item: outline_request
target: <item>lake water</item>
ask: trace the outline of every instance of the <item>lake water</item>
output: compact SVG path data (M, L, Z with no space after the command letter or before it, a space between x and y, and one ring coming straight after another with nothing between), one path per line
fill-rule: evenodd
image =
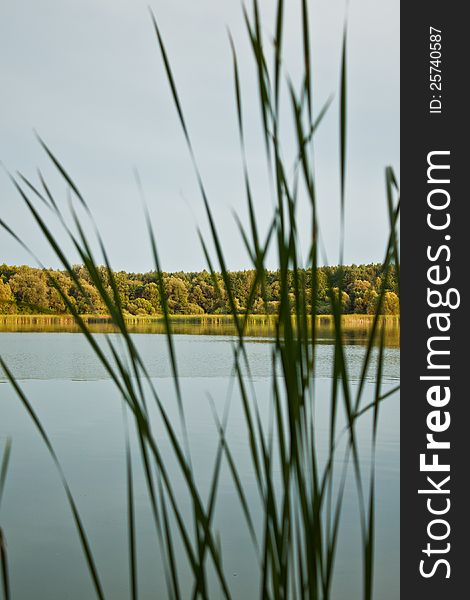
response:
M129 598L124 435L121 400L114 386L81 335L74 333L4 333L0 333L0 354L20 383L38 414L56 450L83 518L107 598L119 600ZM11 461L0 513L0 521L6 536L13 599L84 600L95 597L65 495L48 452L12 389L0 372L0 443L11 435L13 442ZM175 335L175 339L193 465L202 496L209 489L218 437L208 396L221 415L230 397L227 437L254 515L261 525L256 486L251 465L243 411L232 376L234 338L229 335ZM394 600L399 597L399 402L396 394L382 402L376 462L377 488L375 597L381 600ZM234 599L250 600L259 597L256 558L228 469L222 470L215 521L221 535L224 566ZM131 438L134 464L140 599L167 597L157 541L135 440ZM360 534L355 487L352 477L347 482L335 576L333 597L338 600L360 598L361 561ZM179 421L164 335L143 333L133 335L157 390L175 424ZM271 362L272 343L268 338L250 337L246 345L252 369L251 381L263 421L269 422L272 389ZM331 377L332 344L326 335L316 349L319 453L327 440L327 419ZM399 377L399 348L392 344L385 352L383 392L397 385ZM171 473L184 510L184 484L178 479L167 436L157 423L156 436ZM365 346L354 339L345 348L353 382L356 387ZM363 447L367 449L370 427L366 417L359 423L358 432ZM365 389L371 399L374 380L372 369ZM191 596L182 567L181 576L184 597ZM97 341L105 348L106 335L95 333Z

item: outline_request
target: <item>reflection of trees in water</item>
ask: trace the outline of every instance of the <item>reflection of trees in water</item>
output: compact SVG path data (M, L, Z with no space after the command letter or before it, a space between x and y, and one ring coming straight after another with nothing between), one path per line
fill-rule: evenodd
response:
M63 315L0 315L0 331L17 332L37 331L50 332L79 332L79 327L75 324L73 316ZM173 333L185 335L219 335L232 336L237 334L232 316L222 315L203 315L199 316L176 316L171 319ZM368 340L373 319L371 315L344 315L342 332L345 344L365 344ZM247 319L245 333L247 337L271 339L275 334L276 326L276 318L268 315L253 315ZM166 334L165 321L160 317L147 318L137 317L128 317L127 324L130 332L138 333ZM387 347L398 347L400 343L400 320L398 316L382 317L385 323L385 342ZM317 343L332 343L334 339L334 324L331 316L324 315L317 317ZM95 316L85 318L91 332L98 333L112 333L117 331L108 317Z

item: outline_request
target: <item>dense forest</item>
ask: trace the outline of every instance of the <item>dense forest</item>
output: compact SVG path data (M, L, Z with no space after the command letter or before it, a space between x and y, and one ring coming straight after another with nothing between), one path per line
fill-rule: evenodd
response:
M96 288L92 283L87 271L83 266L77 265L74 269L82 288L82 292L67 274L61 271L48 271L26 266L0 266L0 314L66 313L66 307L63 300L50 281L50 274L57 281L80 314L105 314L106 310ZM366 314L374 312L379 292L382 285L382 265L376 264L341 267L319 267L318 272L318 290L317 313L330 314L330 290L336 290L342 275L342 301L344 313ZM172 314L225 314L229 312L226 290L221 275L202 272L163 273L166 300ZM113 273L124 310L133 315L158 315L161 311L161 300L156 272L128 273L122 271ZM251 312L255 314L275 313L278 307L280 286L279 273L275 271L267 271L264 289L259 288ZM245 311L254 276L254 270L231 272L229 276L237 308L241 313ZM398 288L395 274L392 270L385 285L386 289L383 307L383 314L399 314ZM305 276L307 304L310 302L310 278L306 272L300 272ZM101 267L102 281L109 286L106 267ZM292 273L289 284L294 299L294 277Z

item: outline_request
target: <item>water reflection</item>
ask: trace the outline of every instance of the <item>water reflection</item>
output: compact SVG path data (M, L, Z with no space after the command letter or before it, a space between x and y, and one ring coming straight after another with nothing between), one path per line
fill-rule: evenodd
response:
M5 315L0 317L0 332L59 332L78 333L80 329L71 316L38 315ZM184 335L234 336L237 332L231 317L226 315L204 315L202 316L174 316L171 320L173 333ZM373 320L372 315L344 315L343 320L343 334L345 344L359 345L367 343ZM245 332L248 337L270 338L275 334L276 320L274 316L254 315L248 318ZM161 317L138 318L129 317L127 324L131 333L165 334L165 323ZM385 317L385 346L390 347L400 347L400 322L398 316ZM334 339L334 328L332 316L318 316L317 321L317 335L318 343L332 343ZM114 333L118 330L107 317L85 317L90 330L94 333Z

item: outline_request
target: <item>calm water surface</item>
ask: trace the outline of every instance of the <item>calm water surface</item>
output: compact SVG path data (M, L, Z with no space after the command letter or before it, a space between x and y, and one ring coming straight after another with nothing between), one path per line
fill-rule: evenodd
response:
M43 423L60 458L89 535L107 598L120 600L129 597L126 521L126 485L122 404L114 386L96 360L83 336L72 333L0 333L0 354L21 383ZM82 600L95 598L64 493L51 460L33 425L15 395L0 373L0 443L9 435L14 441L8 478L0 514L0 521L7 537L13 599ZM208 491L218 438L208 397L212 398L220 415L231 398L227 436L253 511L261 527L256 485L252 470L242 409L231 378L234 338L227 335L178 335L175 339L191 448L196 477L203 495ZM377 508L376 599L393 600L399 597L399 406L397 394L383 402L377 453ZM258 584L256 559L229 473L225 469L221 476L215 522L221 534L225 568L235 599L257 599ZM135 493L139 562L139 590L141 599L165 597L165 587L156 537L134 439ZM352 479L347 483L333 597L342 600L360 598L361 557L355 486ZM135 334L135 340L162 399L176 424L178 416L164 335ZM271 341L254 337L246 343L252 368L252 383L263 420L269 421L271 393ZM317 435L320 455L327 441L332 346L327 336L317 348ZM164 430L156 424L156 434L184 510L188 506ZM385 354L384 390L396 385L399 377L399 348L388 347ZM345 347L354 385L356 386L365 346L353 342ZM370 425L365 417L358 428L366 465ZM185 598L191 595L183 567L180 575ZM374 379L372 369L365 391L372 398ZM105 334L95 334L97 341L105 347Z

